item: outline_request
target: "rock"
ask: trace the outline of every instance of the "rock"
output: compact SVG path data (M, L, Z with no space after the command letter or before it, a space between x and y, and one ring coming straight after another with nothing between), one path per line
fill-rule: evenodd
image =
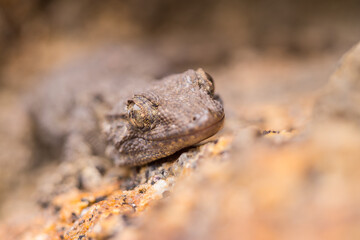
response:
M315 110L315 115L320 117L323 116L327 117L348 118L358 121L360 121L360 49L360 43L359 43L346 53L342 58L336 70L332 75L328 84L324 90L317 103Z
M263 109L268 112L266 121L274 124L279 129L261 129L262 122L240 123L233 111L227 115L224 131L198 146L187 149L167 159L154 162L141 167L103 172L108 166L98 168L98 159L79 158L79 169L65 162L50 170L50 174L59 179L59 185L48 184L62 191L49 197L38 215L33 214L31 220L23 219L15 224L4 224L0 229L0 239L179 239L323 239L339 239L359 236L360 217L359 212L360 193L358 189L360 163L358 159L360 155L359 94L359 45L343 57L341 64L315 104L315 113L310 120L303 120L306 129L285 130L290 126L288 114L281 114L282 107L270 108L263 102ZM81 178L62 178L63 173L72 172ZM296 120L303 119L307 112L295 114ZM76 186L75 181L82 182L83 187ZM64 188L64 182L70 183L68 188Z

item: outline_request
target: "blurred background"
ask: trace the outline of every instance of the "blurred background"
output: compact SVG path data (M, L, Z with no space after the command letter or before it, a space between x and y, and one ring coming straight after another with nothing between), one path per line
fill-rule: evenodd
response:
M43 75L70 63L79 57L110 46L128 46L134 49L141 66L142 52L150 49L152 55L167 66L154 73L155 78L192 68L202 67L214 77L217 90L223 98L229 119L240 119L252 122L260 121L265 115L262 104L289 104L292 100L303 103L324 86L342 54L360 39L360 3L356 0L336 0L302 1L280 0L276 1L256 0L211 0L207 1L145 0L102 1L88 0L34 0L30 1L10 0L0 0L0 197L2 217L9 212L8 199L20 198L33 189L28 185L35 181L41 164L34 156L32 149L31 124L24 108L23 95L31 93L32 88L44 80ZM295 109L294 120L280 120L283 118L272 118L268 121L262 121L264 129L287 129L301 127L306 114ZM283 114L276 108L270 108L266 114Z
M0 0L0 47L1 85L18 89L27 87L31 83L30 78L40 70L47 69L54 65L67 60L80 52L110 44L129 44L156 49L158 55L171 62L173 70L182 70L186 68L201 66L205 68L228 66L247 54L260 55L265 57L269 54L280 54L303 59L311 59L340 53L352 46L359 38L360 30L358 26L360 15L359 2L355 0L335 1L291 1L282 0L274 2L258 0L254 1L213 0L205 1L164 1L160 0L150 1L141 0L129 1L103 1L81 0L76 2L69 0L34 0L25 2L16 0Z

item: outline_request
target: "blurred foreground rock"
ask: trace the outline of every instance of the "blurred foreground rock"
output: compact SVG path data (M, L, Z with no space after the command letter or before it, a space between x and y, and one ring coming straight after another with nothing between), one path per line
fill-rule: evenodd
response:
M0 158L0 203L4 198L6 193L10 190L16 187L23 178L23 173L30 168L34 164L30 147L32 146L31 127L31 123L29 117L26 115L25 110L17 96L11 91L1 90L0 93Z
M335 118L346 118L349 120L359 122L360 118L360 48L360 44L359 43L343 56L335 73L331 76L329 85L324 90L323 95L317 106L318 115L327 117L328 118L334 117Z
M295 129L287 129L293 119L281 116L283 128L271 129L262 129L263 123L249 126L239 123L235 113L228 112L224 130L203 144L186 150L169 159L133 169L118 169L96 189L89 191L74 189L55 196L40 211L29 218L4 222L0 229L0 239L240 239L360 239L360 192L358 188L360 164L359 86L360 76L360 44L344 55L340 65L317 99L312 99L314 105L309 103L308 108L313 111L312 117L303 122L303 128ZM278 115L270 115L269 122L274 121Z

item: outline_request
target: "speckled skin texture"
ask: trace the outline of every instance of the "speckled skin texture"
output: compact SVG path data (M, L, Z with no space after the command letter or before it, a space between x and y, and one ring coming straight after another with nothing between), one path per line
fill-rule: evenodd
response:
M221 128L224 118L224 112L223 107L217 95L214 94L214 85L213 80L209 74L205 73L201 68L196 71L190 70L183 73L169 76L161 80L145 91L136 94L124 104L123 102L114 108L111 114L109 114L107 123L104 127L110 143L108 150L115 160L118 165L130 165L128 166L140 165L170 155L183 148L199 142L213 135Z
M165 65L150 54L146 55L142 52L137 59L137 53L130 49L121 48L97 53L76 62L47 76L42 86L36 89L30 97L29 108L34 121L39 141L61 159L72 162L78 160L80 156L103 156L114 161L118 165L136 166L170 155L183 148L199 142L216 133L221 127L224 117L224 110L218 96L214 94L214 86L213 79L201 69L196 70L189 70L183 73L169 76L157 81L152 77L164 71ZM142 62L143 66L138 66L137 62ZM150 67L156 64L163 67ZM129 55L136 57L125 58Z

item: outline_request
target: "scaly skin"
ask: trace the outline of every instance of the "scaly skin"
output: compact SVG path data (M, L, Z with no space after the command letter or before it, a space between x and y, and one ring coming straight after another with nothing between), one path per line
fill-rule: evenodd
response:
M97 155L114 159L117 165L136 166L170 155L181 149L199 142L216 133L221 127L224 117L223 107L214 91L213 79L201 69L196 71L189 70L181 74L172 75L156 81L150 77L161 71L163 64L151 54L145 54L145 51L138 52L124 48L92 54L50 74L42 86L32 93L29 108L34 120L37 137L49 151L53 151L61 158L67 161L74 162L81 156Z
M183 148L190 146L203 140L213 135L221 128L224 118L224 112L223 107L216 94L214 96L214 84L211 76L206 73L201 69L196 70L189 70L183 73L169 76L161 80L145 91L134 95L133 98L127 101L126 107L123 108L116 106L108 117L108 121L104 128L110 144L110 151L117 164L131 166L141 165L170 155Z

